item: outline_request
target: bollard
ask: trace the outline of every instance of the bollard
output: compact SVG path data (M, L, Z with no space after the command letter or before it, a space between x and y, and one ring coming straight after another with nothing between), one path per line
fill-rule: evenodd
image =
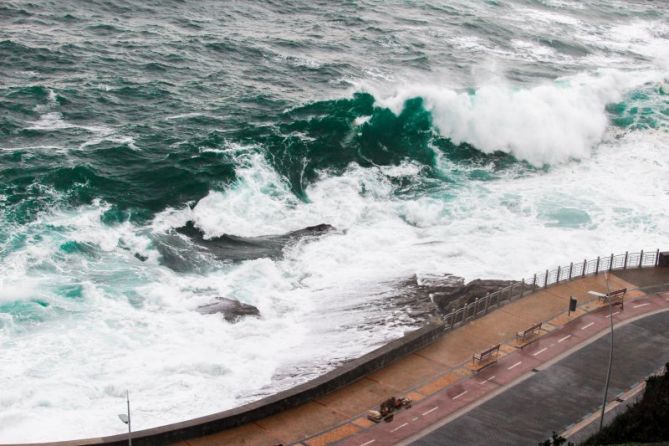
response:
M582 273L582 277L585 277L586 275L587 264L587 260L584 259L583 264Z
M596 268L595 275L597 275L599 271L600 258L598 255L596 262Z
M549 270L546 270L545 275L544 284L544 288L547 288L548 282L548 276Z
M610 258L609 271L612 271L613 267L614 254L612 253Z
M573 267L573 262L570 263L569 274L569 279L567 279L571 281L572 277Z
M623 269L627 270L628 258L628 251L625 252L625 253Z

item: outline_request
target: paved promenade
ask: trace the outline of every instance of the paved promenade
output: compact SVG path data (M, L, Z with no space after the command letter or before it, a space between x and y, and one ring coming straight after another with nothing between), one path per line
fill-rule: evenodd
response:
M615 272L579 279L554 286L515 301L448 333L433 344L406 357L340 390L306 404L240 427L209 436L175 443L180 446L297 444L314 446L335 443L343 445L374 446L406 442L418 435L426 435L445 422L507 390L511 384L535 375L533 369L540 370L561 355L590 341L608 328L607 309L586 292L592 290L600 292L621 288L631 288L669 282L669 268ZM669 294L647 295L639 291L628 292L624 310L614 315L615 323L669 308ZM366 411L376 407L389 396L406 396L415 401L414 406L397 414L392 422L375 424L365 418ZM469 369L472 353L501 342L502 357L497 364L475 375ZM516 332L542 321L547 334L523 350L515 348L512 342ZM570 296L578 298L579 308L568 317L566 313ZM537 442L544 434L537 431Z

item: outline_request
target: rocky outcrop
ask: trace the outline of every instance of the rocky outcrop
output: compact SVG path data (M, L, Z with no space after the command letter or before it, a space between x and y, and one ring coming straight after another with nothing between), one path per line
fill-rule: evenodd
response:
M243 237L232 235L225 235L209 238L190 220L186 225L169 233L154 236L156 247L161 255L161 263L178 272L189 272L205 270L213 259L224 261L237 262L262 258L278 259L282 257L284 249L289 245L310 237L318 237L336 229L329 224L321 224L282 234L253 237Z
M225 319L229 322L236 322L243 317L252 316L259 317L260 313L257 307L248 304L242 303L237 300L223 297L217 297L215 302L200 306L196 310L202 314L222 314Z
M442 314L447 314L486 295L507 287L518 282L505 280L476 279L466 284L463 278L452 276L455 278L447 285L429 286L432 300L437 306Z

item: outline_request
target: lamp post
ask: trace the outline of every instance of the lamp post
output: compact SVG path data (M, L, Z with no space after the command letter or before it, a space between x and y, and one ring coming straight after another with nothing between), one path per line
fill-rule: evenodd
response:
M119 418L123 423L128 425L128 446L132 446L132 441L131 420L130 409L129 394L127 390L126 392L127 410L127 414L119 414L118 416Z
M602 431L603 426L607 396L610 381L613 355L613 314L611 300L608 294L610 291L608 277L608 273L605 273L607 291L607 295L605 295L592 291L587 292L592 295L605 296L607 300L609 308L610 330L610 346L608 366L604 390L602 407L600 416L599 431Z
M600 418L599 431L601 431L603 426L607 396L610 381L612 365L613 353L613 314L611 300L610 298L607 298L609 308L610 330L610 344L609 359L606 382L604 391L602 409ZM608 273L605 273L606 282L607 290L607 295L610 291L608 277Z

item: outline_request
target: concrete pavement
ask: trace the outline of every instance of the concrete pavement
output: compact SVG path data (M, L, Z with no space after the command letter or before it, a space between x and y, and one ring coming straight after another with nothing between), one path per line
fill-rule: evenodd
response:
M449 423L425 435L410 444L418 446L471 445L486 443L486 439L495 438L495 445L533 445L549 437L552 431L562 432L575 421L596 411L601 405L609 352L609 336L604 336L554 364L533 374L518 385L514 386ZM608 397L610 401L664 365L669 359L669 307L667 311L642 318L618 328L614 331L614 360Z

